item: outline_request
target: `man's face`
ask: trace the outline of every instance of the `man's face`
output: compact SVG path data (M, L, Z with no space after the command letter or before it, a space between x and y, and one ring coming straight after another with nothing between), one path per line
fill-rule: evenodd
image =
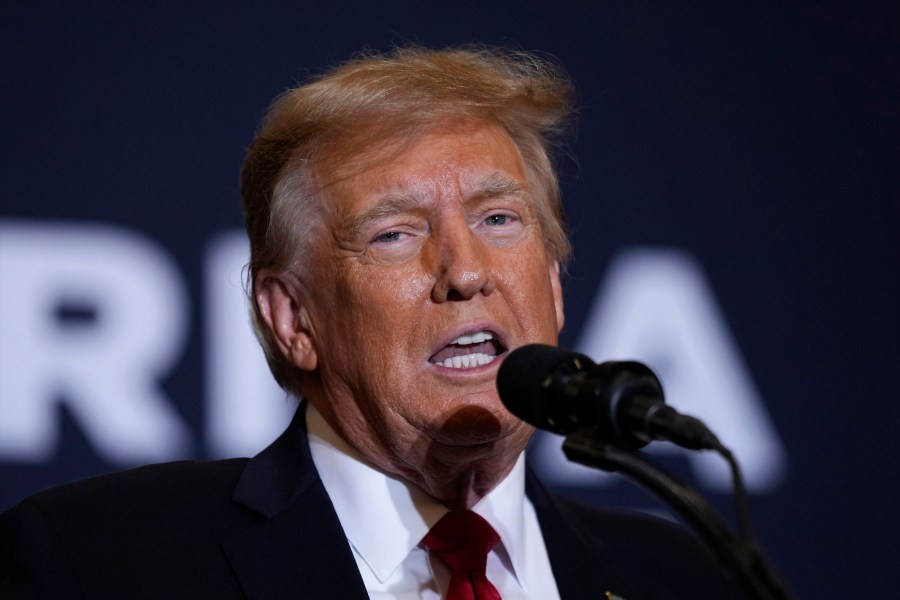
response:
M505 352L531 342L555 344L563 322L562 296L557 265L547 251L521 155L505 131L494 125L459 124L430 131L400 153L372 163L364 172L341 176L323 192L322 226L309 241L308 271L302 277L302 304L308 312L310 336L318 370L304 384L304 392L343 437L382 468L408 477L456 461L509 461L523 449L533 430L503 408L495 387L496 372Z

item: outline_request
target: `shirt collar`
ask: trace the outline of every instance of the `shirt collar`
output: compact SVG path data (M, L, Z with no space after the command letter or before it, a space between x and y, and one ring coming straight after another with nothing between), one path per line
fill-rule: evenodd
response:
M312 405L307 403L306 419L312 459L351 545L380 582L385 582L419 543L428 530L449 510L416 485L375 468L339 436ZM523 532L525 528L524 501L525 466L522 452L511 473L471 509L490 523L501 537L501 543L508 554L514 575L524 572Z

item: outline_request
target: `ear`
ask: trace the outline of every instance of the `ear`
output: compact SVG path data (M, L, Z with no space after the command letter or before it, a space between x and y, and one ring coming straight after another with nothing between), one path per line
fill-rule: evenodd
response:
M302 298L300 281L290 275L264 270L257 275L254 287L255 298L264 322L273 335L280 351L293 365L304 371L314 371L317 366L317 355L309 315Z
M563 294L560 276L560 268L558 260L551 260L549 266L549 273L554 301L557 321L558 333L562 330L565 321L563 299Z

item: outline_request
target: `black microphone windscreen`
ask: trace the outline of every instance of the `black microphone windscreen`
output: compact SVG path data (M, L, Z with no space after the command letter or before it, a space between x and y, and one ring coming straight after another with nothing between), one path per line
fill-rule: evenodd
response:
M595 364L588 357L582 354L542 344L531 344L515 349L505 358L498 371L497 380L497 388L502 402L510 412L527 422L539 428L557 431L557 427L547 413L548 404L545 395L545 381L552 375L556 373L568 363L577 362L584 366Z

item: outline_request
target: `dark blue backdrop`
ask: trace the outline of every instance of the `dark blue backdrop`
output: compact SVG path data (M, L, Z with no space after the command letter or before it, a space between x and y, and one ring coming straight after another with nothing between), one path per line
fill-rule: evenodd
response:
M186 285L188 334L161 386L192 436L179 455L211 457L203 404L209 395L205 349L213 325L203 302L207 293L204 257L216 235L240 226L236 173L261 111L278 91L357 50L414 41L434 46L474 41L515 45L557 56L579 83L581 121L561 178L577 254L567 286L567 322L562 345L577 346L611 257L629 246L679 248L697 260L758 390L787 458L785 475L775 484L751 495L752 511L762 541L802 597L887 597L899 587L897 444L891 425L900 422L900 318L900 156L900 13L895 3L868 0L853 4L820 0L776 2L492 2L461 0L441 6L426 2L287 2L249 3L7 2L0 9L2 132L0 235L34 226L96 224L125 228L151 239L171 257ZM0 450L0 509L42 487L122 466L108 460L61 401L57 444L39 461ZM42 358L24 351L9 313L0 332L4 376L10 381ZM595 502L649 504L646 496L622 482L600 487L569 486L570 492ZM0 242L5 277L0 278L0 299L19 293L16 264L30 264L20 245ZM97 317L75 299L58 318L76 323ZM15 406L32 398L0 396L0 423ZM661 457L671 468L692 479L680 457ZM714 503L727 512L729 496L709 490Z

